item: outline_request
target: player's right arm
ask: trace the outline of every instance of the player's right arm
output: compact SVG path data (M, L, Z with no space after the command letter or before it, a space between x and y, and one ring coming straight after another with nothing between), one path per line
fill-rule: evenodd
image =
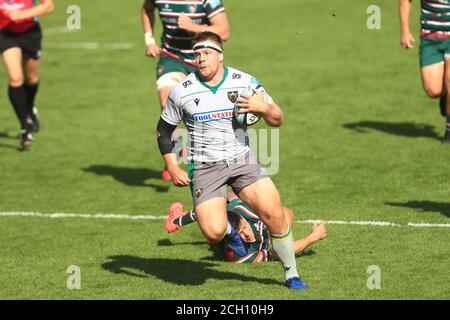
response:
M251 96L247 94L242 93L238 99L236 105L239 109L239 113L245 113L249 112L261 114L267 125L274 127L280 127L283 122L283 112L281 108L270 98L267 102L262 93L254 88L252 89L256 95Z
M406 49L413 48L415 40L413 36L410 31L410 22L409 22L411 14L412 0L399 0L399 12L401 27L401 46Z
M155 41L153 32L155 19L155 6L153 2L145 0L141 12L141 18L144 30L144 37L146 45L146 55L150 57L155 57L159 56L159 48Z
M163 155L163 158L166 164L167 169L171 175L172 181L175 186L181 187L188 186L190 182L190 180L186 171L180 168L177 162L176 156L175 153L171 153Z
M54 5L53 0L41 0L39 4L29 9L21 10L9 10L5 11L5 13L9 18L12 21L18 21L23 20L34 17L40 17L50 13L54 11Z
M180 168L177 161L175 153L173 153L173 142L171 137L177 126L171 124L165 121L162 116L159 120L157 127L157 139L159 148L164 160L166 164L166 167L170 174L174 185L179 187L188 186L190 181L187 172Z
M175 185L180 187L189 185L190 181L187 172L179 167L175 154L173 151L173 146L172 135L176 128L183 118L183 112L181 106L180 93L177 86L170 91L166 104L163 109L157 127L157 140L160 151L166 164L167 169L171 175L172 181Z

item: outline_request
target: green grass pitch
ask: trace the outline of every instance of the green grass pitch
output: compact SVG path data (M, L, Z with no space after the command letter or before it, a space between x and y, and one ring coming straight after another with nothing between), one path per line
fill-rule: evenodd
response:
M450 224L449 147L441 144L444 120L440 117L437 102L427 98L421 89L417 47L407 52L400 47L397 1L325 0L235 1L225 0L231 26L231 38L224 49L226 64L256 75L285 112L285 123L280 130L280 170L273 178L282 195L283 203L294 210L297 220L387 221L401 226L328 224L328 237L296 260L300 274L311 288L304 292L292 292L284 288L281 265L275 262L258 265L235 265L218 260L220 253L209 248L195 224L170 236L163 230L163 220L100 219L0 216L0 299L397 299L450 299L450 229L445 227L409 227L409 223ZM30 152L19 152L18 125L6 94L7 82L3 67L0 74L0 212L18 212L146 215L163 217L170 202L181 201L189 208L191 202L188 190L176 188L158 178L162 164L154 134L159 112L154 80L155 61L145 57L140 14L141 1L59 0L54 14L42 19L45 36L40 91L36 101L41 113L42 127ZM73 3L81 7L81 31L62 34L67 19L66 8ZM367 7L373 3L381 8L381 30L370 30L366 27ZM69 289L67 267L77 265L81 273L81 289ZM379 266L382 287L370 290L367 286L369 266ZM310 224L296 223L293 231L297 238L309 232ZM68 44L98 42L98 49L67 48ZM413 1L414 34L418 31L419 1ZM111 44L125 44L125 49L111 49Z

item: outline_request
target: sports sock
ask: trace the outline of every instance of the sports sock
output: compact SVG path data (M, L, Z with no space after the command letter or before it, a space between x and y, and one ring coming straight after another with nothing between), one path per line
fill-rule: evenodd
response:
M24 84L18 87L14 87L10 86L8 92L10 101L14 109L19 120L21 125L21 129L31 130L31 124L27 120L27 97Z
M182 216L174 220L174 224L180 226L180 227L191 223L197 221L196 214L194 210L191 210L189 213Z
M30 85L31 84L27 84L26 83L25 88L27 99L28 104L27 105L27 110L28 114L32 114L33 110L35 97L38 90L39 85L39 81L38 83Z
M298 275L296 267L296 262L295 257L293 236L290 228L289 227L286 233L282 235L271 234L272 244L273 249L278 256L283 266L285 272L285 276L286 280L290 278Z

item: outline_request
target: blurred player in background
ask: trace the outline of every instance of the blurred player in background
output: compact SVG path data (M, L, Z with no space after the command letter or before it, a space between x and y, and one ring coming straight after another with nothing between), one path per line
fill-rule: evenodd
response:
M228 20L225 9L220 0L195 0L191 1L145 0L142 10L141 16L145 34L146 51L146 55L153 58L159 57L156 70L156 83L159 94L161 110L166 103L169 92L176 85L188 74L195 71L195 61L191 43L196 32L209 31L219 34L224 41L228 39L230 34ZM158 9L163 28L162 34L159 47L156 42L154 36L155 9ZM171 177L166 167L162 173L163 180L170 181Z
M440 98L439 103L441 115L446 118L446 122L443 143L450 144L450 96L448 93L450 90L450 63L447 62L450 55L450 0L421 0L421 17L420 46L420 58L421 76L424 89L428 96L435 98ZM399 0L399 10L401 26L401 46L406 49L413 48L415 40L410 30L411 0Z
M283 112L266 91L265 99L262 93L254 89L255 97L242 92L250 87L260 87L261 91L265 91L260 82L254 77L236 69L224 66L223 42L220 36L211 32L200 32L195 37L192 43L196 61L197 71L188 75L183 81L172 89L157 126L157 137L160 150L175 185L180 187L190 185L198 224L205 237L211 242L218 242L231 233L232 229L227 219L226 202L228 185L232 187L233 191L250 206L267 227L271 237L272 247L279 258L283 267L286 284L289 288L299 290L308 288L297 272L292 231L284 216L279 193L272 181L260 164L248 145L248 134L245 127L239 126L235 116L235 107L242 113L259 113L270 127L280 127L283 122ZM183 121L189 134L189 174L178 166L171 137L175 129ZM247 136L240 139L241 133Z
M41 0L37 5L35 0L0 0L0 51L7 71L9 82L9 98L18 118L20 122L21 130L20 134L22 147L27 148L32 145L33 133L39 132L39 126L38 111L34 104L35 97L39 86L39 68L40 64L42 35L38 17L45 15L53 11L54 7L52 0Z
M240 263L256 263L279 259L270 247L270 237L267 228L249 206L242 201L232 192L228 192L227 215L228 220L232 227L234 232L224 238L224 247L226 260L231 262ZM196 214L194 210L187 212L183 212L183 208L181 203L178 202L171 205L168 211L168 216L165 224L165 228L168 233L172 233L187 225L196 221ZM326 229L323 221L313 225L309 235L299 240L294 240L294 250L296 255L300 255L306 249L318 241L326 238ZM284 215L292 229L294 214L289 208L283 207Z

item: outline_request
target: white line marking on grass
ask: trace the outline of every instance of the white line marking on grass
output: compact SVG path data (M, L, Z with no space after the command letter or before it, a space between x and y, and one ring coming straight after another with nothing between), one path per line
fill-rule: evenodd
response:
M33 217L56 218L79 218L102 219L116 219L139 220L159 220L166 219L166 216L137 215L117 214L91 214L69 213L50 213L28 212L0 212L0 217L16 216L23 217Z
M87 42L69 42L65 43L53 42L44 42L45 49L75 49L94 50L98 49L109 50L129 50L133 48L134 44L132 43L109 43Z
M56 27L54 28L45 28L43 31L43 35L46 36L58 34L63 34L79 32L81 30L71 30L66 27Z
M300 220L294 221L298 223L313 224L317 223L321 221L325 222L325 224L346 225L361 225L380 226L399 227L403 227L407 226L408 227L423 228L428 227L433 228L450 228L450 224L445 224L419 223L412 223L410 222L406 224L400 224L391 222L381 221L337 221L331 220L327 221L318 219L319 220L304 220L300 221Z
M367 225L380 226L384 226L399 227L403 225L399 224L390 222L380 221L342 221L328 220L330 221L322 220L306 220L300 221L298 220L294 222L302 223L313 224L317 223L321 221L325 222L326 224L347 225ZM450 223L449 226L450 228Z
M99 219L113 219L136 220L165 220L167 216L139 215L117 214L93 214L71 213L51 213L29 212L0 212L0 217L31 217L54 218L76 218ZM318 219L314 220L296 220L295 223L312 224L322 221L330 225L362 225L388 227L403 227L426 228L450 228L450 223L436 223L436 224L421 222L423 223L413 223L401 224L383 221L355 221L323 220Z
M439 227L450 228L450 224L439 224L421 223L408 223L408 226L411 227L423 228L426 227Z

